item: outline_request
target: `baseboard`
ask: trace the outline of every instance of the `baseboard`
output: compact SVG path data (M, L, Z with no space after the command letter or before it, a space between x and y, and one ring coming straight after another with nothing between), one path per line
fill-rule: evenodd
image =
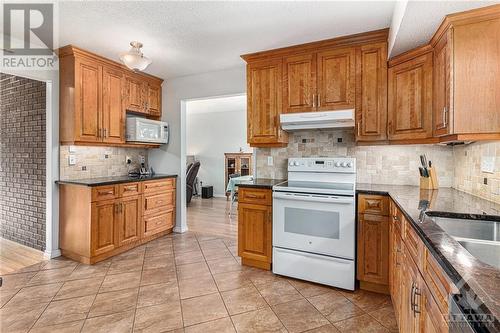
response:
M44 253L44 258L48 260L54 258L58 257L62 255L60 249L52 250L46 249Z
M184 233L188 231L188 227L186 225L185 228L181 228L183 227L179 225L180 226L175 226L173 230L173 232L178 233Z

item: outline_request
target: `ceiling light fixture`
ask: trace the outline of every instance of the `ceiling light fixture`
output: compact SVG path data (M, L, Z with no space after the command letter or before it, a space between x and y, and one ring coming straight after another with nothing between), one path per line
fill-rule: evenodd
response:
M130 42L131 48L128 52L124 52L120 54L120 59L126 66L132 70L137 71L143 71L152 61L148 58L144 56L141 50L143 46L142 42L135 41Z

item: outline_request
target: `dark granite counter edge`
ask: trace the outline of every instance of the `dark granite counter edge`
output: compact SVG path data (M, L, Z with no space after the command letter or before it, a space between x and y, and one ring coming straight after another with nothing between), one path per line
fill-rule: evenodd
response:
M59 180L54 183L61 185L76 185L92 187L109 185L125 183L138 182L150 181L154 180L172 178L177 178L179 175L171 174L167 174L165 175L156 175L152 177L144 178L133 178L133 177L114 180L103 180L102 182L90 183L85 183L85 180Z
M414 221L413 217L411 217L393 195L391 195L390 191L376 190L356 190L356 194L382 195L390 197L405 217L411 224L425 245L429 250L440 266L446 273L453 283L456 285L463 281L463 277L457 272L453 266L439 250L434 245L425 233L418 225L418 221ZM469 285L466 283L462 285L460 292L466 292L472 297L480 298ZM481 310L486 314L492 314L490 310L482 303ZM495 326L499 325L499 318L495 318ZM421 218L425 219L426 217L424 213Z

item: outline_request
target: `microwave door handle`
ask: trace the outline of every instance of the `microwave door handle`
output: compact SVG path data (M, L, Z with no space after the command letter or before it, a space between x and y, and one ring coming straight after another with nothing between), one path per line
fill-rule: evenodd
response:
M290 194L286 194L275 192L273 194L273 198L279 199L299 201L318 202L329 203L350 204L354 204L354 197L346 197L328 196L310 195Z

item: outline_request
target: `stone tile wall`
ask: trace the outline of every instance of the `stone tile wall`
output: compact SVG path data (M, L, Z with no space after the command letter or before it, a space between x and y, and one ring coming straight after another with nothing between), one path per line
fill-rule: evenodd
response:
M60 173L59 177L61 180L94 178L98 177L117 176L127 175L130 170L138 169L140 165L139 157L143 156L147 164L148 153L146 149L134 148L104 147L78 146L74 146L75 152L69 153L70 146L60 146ZM76 155L76 165L69 165L69 155ZM132 161L131 165L125 164L126 156L130 157Z
M287 148L257 148L257 176L269 178L286 178L287 172L287 157L325 157L348 156L357 158L357 181L365 183L409 185L419 185L418 167L420 164L419 155L426 154L428 159L432 161L437 169L440 185L444 187L452 187L454 180L454 171L453 148L439 145L412 145L390 146L356 146L354 140L354 134L352 130L307 130L290 133L289 142ZM273 156L274 166L267 166L267 156ZM342 142L338 142L341 137Z
M0 236L39 250L45 250L46 172L46 83L1 73L0 74Z
M469 145L456 146L453 148L454 164L455 167L453 187L457 189L500 204L500 141L492 142L473 143ZM493 173L481 172L481 162L486 157L495 157L495 164Z

